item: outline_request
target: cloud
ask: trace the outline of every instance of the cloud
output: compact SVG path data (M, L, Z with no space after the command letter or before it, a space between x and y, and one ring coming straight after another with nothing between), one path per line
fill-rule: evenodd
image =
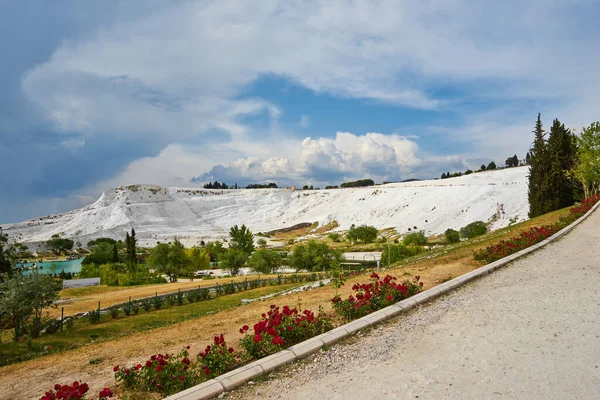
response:
M299 122L299 126L302 128L307 128L310 124L310 117L307 115L302 115L302 116Z

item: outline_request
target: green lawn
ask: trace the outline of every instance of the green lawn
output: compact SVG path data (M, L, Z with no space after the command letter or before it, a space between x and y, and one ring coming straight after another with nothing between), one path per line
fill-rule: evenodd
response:
M134 333L174 324L187 320L199 318L208 314L241 306L241 299L251 299L274 293L298 286L298 283L284 285L270 286L246 291L209 300L178 306L170 306L165 302L160 310L145 312L141 309L140 314L126 317L121 313L118 318L113 320L109 314L102 314L100 324L90 324L86 318L77 321L72 329L48 335L43 334L40 338L31 340L30 346L25 340L18 343L12 342L8 330L3 336L0 345L0 366L6 365L44 355L44 346L50 346L50 352L58 352L83 346L101 341L105 341L129 335Z

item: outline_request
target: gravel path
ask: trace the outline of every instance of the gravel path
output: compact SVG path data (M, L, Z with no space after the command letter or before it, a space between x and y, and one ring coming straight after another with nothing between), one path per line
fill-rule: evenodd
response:
M411 312L343 342L237 390L224 394L223 398L266 399L491 399L598 399L600 387L600 212L596 212L562 239L525 258Z

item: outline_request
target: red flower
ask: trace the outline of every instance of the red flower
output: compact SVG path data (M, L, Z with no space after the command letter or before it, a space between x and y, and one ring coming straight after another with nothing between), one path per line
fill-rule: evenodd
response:
M156 367L156 371L159 372L161 372L163 370L163 366L161 365L160 365Z
M104 388L101 392L100 390L99 397L102 399L109 398L113 396L113 392L108 388Z
M114 372L118 372L119 370L119 365L116 365L113 369ZM60 386L58 385L55 386L55 390L57 390L59 389L56 389L56 386Z

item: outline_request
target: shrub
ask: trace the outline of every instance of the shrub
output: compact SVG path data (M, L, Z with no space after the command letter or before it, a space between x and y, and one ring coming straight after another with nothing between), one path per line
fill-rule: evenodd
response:
M92 310L87 313L87 316L90 323L94 324L98 322L98 311L96 310Z
M405 246L414 245L422 246L426 244L427 242L424 231L419 231L417 232L413 232L409 234L408 234L404 237L402 242Z
M554 234L560 229L558 226L544 226L540 227L532 227L528 232L524 232L517 236L506 241L502 240L498 244L486 247L486 248L473 253L474 258L481 263L486 264L495 261L533 245L542 241Z
M45 329L45 331L47 334L51 334L55 333L60 330L61 323L60 320L52 319L50 319Z
M75 319L72 317L68 318L64 323L64 324L68 330L72 330L74 326Z
M189 304L190 303L194 303L194 302L198 301L198 291L196 290L192 290L185 293L185 297Z
M460 233L457 231L453 229L447 229L445 232L445 236L447 243L451 243L450 244L459 242L460 240Z
M316 315L311 310L305 310L301 312L297 309L284 306L281 312L279 307L275 305L271 305L269 310L266 314L262 314L262 319L253 326L253 334L248 333L250 328L246 325L240 329L240 333L245 334L240 343L249 357L254 358L260 358L279 351L285 348L325 332L333 328L331 320L329 317L320 313Z
M141 305L145 312L149 312L152 307L153 303L153 301L149 299L142 299L140 302Z
M210 298L210 294L209 289L205 288L203 288L198 291L198 296L199 300L204 301L202 300L207 300Z
M156 310L160 309L164 301L162 297L156 296L154 296L153 299L153 305L155 309Z
M222 374L232 369L239 359L239 354L236 353L232 347L228 347L222 334L214 337L214 344L211 346L207 346L204 352L199 353L197 359L202 372L207 379L213 378Z
M119 311L120 310L119 306L115 305L110 307L109 308L109 312L112 318L112 319L116 319L118 317Z
M356 283L352 288L356 295L350 295L346 300L342 300L340 296L336 296L331 300L334 309L340 316L349 321L358 318L362 317L375 311L407 298L421 291L423 283L419 281L421 277L417 276L411 281L407 280L399 284L395 282L397 278L387 274L382 281L377 273L373 273L370 277L370 283L366 284L362 284Z
M339 233L335 232L328 234L329 239L330 239L334 242L340 242L342 238L342 235Z
M130 303L123 305L123 312L126 316L130 316L131 314L131 312L132 304Z
M482 221L476 221L471 223L460 229L460 236L464 238L471 239L478 236L484 235L488 231L486 224Z
M89 390L88 384L76 381L69 385L64 385L56 384L53 390L46 391L44 396L41 397L40 400L54 400L58 399L67 400L86 400L86 395ZM113 392L108 388L105 388L99 392L99 400L104 400L113 396Z
M188 351L189 345L178 354L174 356L169 354L157 354L153 355L143 364L138 364L131 367L121 367L118 365L113 368L115 381L126 389L133 389L157 392L164 396L179 392L193 386L197 381L197 373L191 364Z
M139 314L140 308L140 306L138 302L133 302L131 305L131 310L133 313L135 315Z
M373 226L363 225L356 227L353 225L347 233L347 237L350 241L355 242L370 243L374 241L378 234L377 228Z
M384 247L382 254L381 259L382 264L386 266L389 264L392 264L403 259L417 255L423 252L424 248L420 246L413 245L407 246L403 244L396 245L392 245L388 247Z

